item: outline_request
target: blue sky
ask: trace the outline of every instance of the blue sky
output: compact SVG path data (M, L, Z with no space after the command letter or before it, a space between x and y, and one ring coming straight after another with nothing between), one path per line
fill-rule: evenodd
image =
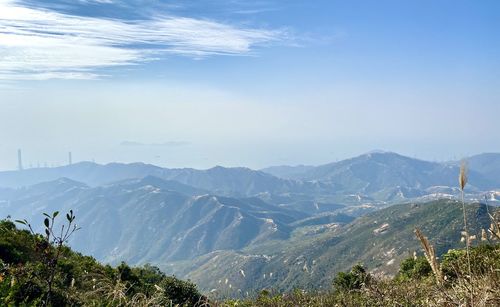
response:
M500 3L496 1L334 1L221 0L201 1L90 0L26 1L0 0L0 169L15 169L17 148L23 148L26 164L63 164L68 151L73 151L74 160L119 161L123 162L142 161L170 167L209 167L214 165L262 167L275 164L321 164L352 156L374 149L382 149L431 160L445 160L482 152L500 151L499 135L500 129Z

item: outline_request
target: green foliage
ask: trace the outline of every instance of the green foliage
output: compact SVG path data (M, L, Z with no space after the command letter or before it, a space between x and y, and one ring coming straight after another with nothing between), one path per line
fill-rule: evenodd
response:
M500 245L495 245L483 244L476 247L472 247L470 251L471 267L472 274L477 275L485 274L492 270L500 273ZM467 262L467 256L465 250L452 249L442 256L441 268L442 268L444 274L448 280L452 280L462 276L468 275L468 271L465 270Z
M61 225L60 232L55 230L55 219L58 215L60 211L56 211L51 215L43 213L45 217L44 222L44 228L45 237L35 233L32 227L27 220L16 220L17 223L27 226L33 238L35 253L33 258L39 263L38 268L38 272L34 276L38 278L45 289L44 293L44 297L41 301L41 306L56 305L60 305L63 301L61 297L54 287L57 282L55 278L58 271L59 260L66 249L64 246L75 231L80 230L74 223L75 217L72 210L66 215L67 223Z
M192 306L202 301L203 298L198 291L196 285L188 281L183 281L176 278L172 276L165 276L159 285L163 290L166 296L171 300L174 305L179 304L179 305L186 304Z
M366 284L370 281L371 277L366 271L366 269L362 265L358 264L352 268L350 272L346 273L347 272L339 272L335 278L334 277L333 284L334 288L338 291L347 291L358 290L362 288Z
M397 277L401 279L419 279L430 276L432 273L432 269L426 258L424 256L420 256L416 258L411 257L406 259L401 262L399 271Z
M0 221L0 258L6 263L23 263L29 258L34 256L33 252L30 248L33 239L28 231L15 231L16 227L14 223L8 220Z
M140 305L145 306L149 304L164 306L174 305L185 306L193 306L204 298L198 291L194 284L164 274L156 267L149 265L141 267L130 267L124 263L115 268L108 265L104 266L91 257L81 255L62 245L47 244L46 237L23 230L17 229L14 223L8 220L1 220L0 225L0 306L84 306L113 306ZM47 277L52 277L51 294L47 303ZM53 272L46 259L56 259L51 256L58 253L58 258L53 262ZM49 235L53 219L57 214L46 217L49 221ZM66 218L70 222L74 221L74 216L71 212ZM22 221L22 225L30 226L26 221Z

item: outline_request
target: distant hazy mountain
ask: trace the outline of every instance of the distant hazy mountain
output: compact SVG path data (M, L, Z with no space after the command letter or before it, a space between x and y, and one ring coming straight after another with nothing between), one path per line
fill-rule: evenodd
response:
M313 191L308 189L309 184L303 184L299 182L278 178L263 172L253 170L246 168L226 168L218 166L207 170L181 169L165 169L162 178L172 179L193 186L209 190L216 194L223 195L249 196L265 192L278 193L285 193L293 191L300 191L303 189L309 192Z
M269 204L257 198L244 198L240 199L224 197L207 194L203 191L174 181L167 181L150 176L143 179L127 180L114 184L93 188L81 183L66 179L60 179L17 190L4 190L4 195L0 194L0 216L10 215L14 218L26 218L33 221L33 226L42 225L42 213L46 212L74 210L79 224L82 228L74 237L71 245L76 249L107 262L123 260L133 263L157 262L171 260L185 260L217 250L226 250L241 249L248 245L273 239L287 239L292 229L290 224L309 215Z
M411 158L389 152L373 152L353 158L308 169L303 172L297 172L291 177L304 181L319 181L336 185L346 193L359 193L369 195L379 199L390 200L398 197L402 199L422 196L426 194L425 189L437 186L445 186L452 187L457 186L457 177L459 166L455 164L430 162ZM477 190L485 190L500 187L500 175L496 167L500 168L498 160L499 153L470 157L470 188Z
M388 152L373 152L350 159L315 167L306 166L290 167L272 167L264 170L283 177L293 177L293 179L284 179L262 171L257 171L246 168L226 168L218 166L207 170L185 169L169 169L141 163L124 164L114 163L103 165L87 162L56 168L40 168L17 171L0 172L0 187L9 188L17 188L62 178L66 178L83 183L91 187L96 187L128 179L139 179L150 176L177 182L211 194L238 198L255 196L275 205L314 214L336 210L346 205L353 215L352 206L370 204L378 207L409 200L424 200L456 197L458 193L457 186L458 162L438 163L419 160ZM467 189L471 199L480 197L484 192L500 188L500 154L483 154L469 158L470 171Z
M36 168L19 171L12 171L0 172L0 187L22 187L48 181L52 181L62 177L81 182L91 186L98 186L132 178L143 178L147 176L153 176L168 180L174 180L197 188L206 190L218 195L235 196L250 196L267 192L275 194L286 193L303 193L312 194L324 192L332 188L316 184L278 178L266 173L245 168L226 168L218 166L207 170L199 170L187 168L181 169L170 169L162 168L152 165L140 163L125 164L115 163L101 165L89 162L83 162L71 165L53 168Z
M36 168L26 169L22 171L8 171L0 172L0 187L19 187L28 186L43 182L52 181L61 178L67 178L84 183L90 186L97 186L121 180L133 178L142 178L151 175L160 177L164 170L159 167L142 163L133 163L129 164L113 163L102 165L90 162L82 162L71 165L52 168Z
M484 177L500 186L500 153L485 153L477 155L467 158L466 160L470 169L483 175Z
M300 178L300 176L304 173L313 169L314 169L314 166L308 166L304 165L292 166L283 165L281 166L274 166L262 169L261 170L261 171L272 175L278 177L287 179L291 179Z

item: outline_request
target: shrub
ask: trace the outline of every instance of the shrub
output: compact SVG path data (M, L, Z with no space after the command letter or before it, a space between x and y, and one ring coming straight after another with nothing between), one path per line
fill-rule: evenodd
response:
M420 279L431 275L432 269L426 258L424 256L420 256L415 258L414 257L408 258L402 261L397 277L401 279Z
M193 306L200 302L204 299L197 289L196 285L188 281L184 281L172 276L166 276L162 281L159 286L163 289L166 296L174 305L178 304L182 306L186 305L189 306Z
M471 268L472 275L483 275L489 272L496 272L500 271L500 245L495 245L484 244L471 248L470 252ZM467 266L467 255L465 250L458 250L452 249L442 256L442 269L444 274L448 280L457 278L458 277L468 275L468 270L464 270Z
M347 272L339 272L333 281L333 285L336 290L341 291L348 291L357 290L361 289L364 285L368 283L371 278L370 274L367 273L365 269L362 265L358 264L353 267L350 272L346 273Z

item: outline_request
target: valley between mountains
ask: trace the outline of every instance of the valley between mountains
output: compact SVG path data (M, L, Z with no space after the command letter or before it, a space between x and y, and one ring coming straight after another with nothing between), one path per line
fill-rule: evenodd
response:
M78 217L78 224L83 229L75 234L70 243L72 248L106 263L118 264L122 261L135 265L149 263L157 266L167 273L193 281L204 291L243 292L269 288L291 290L296 287L307 288L329 287L335 273L347 269L360 261L376 274L395 274L401 260L420 248L412 232L417 225L435 244L438 254L460 246L461 206L456 200L459 190L457 186L458 162L437 163L419 160L392 153L377 152L334 163L318 166L281 166L258 170L217 167L206 170L186 169L168 169L140 163L102 165L86 162L55 168L37 168L20 171L0 172L0 216L15 219L25 218L33 221L32 225L42 225L42 212L73 210ZM465 198L471 203L466 209L471 221L471 233L478 233L489 224L488 211L497 209L500 199L500 154L483 154L468 158L471 176Z

